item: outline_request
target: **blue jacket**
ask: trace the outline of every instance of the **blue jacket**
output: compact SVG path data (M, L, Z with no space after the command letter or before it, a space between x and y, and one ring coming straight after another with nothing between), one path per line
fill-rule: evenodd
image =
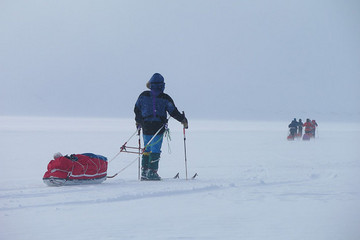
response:
M143 134L148 135L152 135L156 133L163 125L167 123L167 112L174 118L180 122L186 117L179 112L170 96L162 92L160 93L155 93L152 91L144 91L139 96L134 108L135 116L135 121L141 125L143 129ZM165 129L163 128L160 133L164 132Z
M298 126L298 122L294 120L289 124L288 128L289 127L291 129L295 129L296 130Z

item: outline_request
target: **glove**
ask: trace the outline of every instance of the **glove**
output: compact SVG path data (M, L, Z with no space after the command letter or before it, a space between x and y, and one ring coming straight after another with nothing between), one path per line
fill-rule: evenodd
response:
M136 122L136 126L137 130L140 130L142 127L140 123Z
M184 117L185 118L181 121L181 125L182 123L184 127L186 129L188 129L188 121L186 117Z

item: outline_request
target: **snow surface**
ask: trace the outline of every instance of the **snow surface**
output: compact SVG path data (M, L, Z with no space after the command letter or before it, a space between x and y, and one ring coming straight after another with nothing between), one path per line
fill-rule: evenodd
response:
M174 120L170 120L171 136L170 147L164 142L159 174L164 178L173 177L178 171L183 179L177 180L169 179L159 182L141 182L137 180L137 162L115 177L97 185L48 187L41 180L53 153L60 151L64 154L90 152L104 155L111 159L118 153L120 146L136 131L132 119L109 119L0 117L1 166L0 171L0 240L48 239L218 239L257 239L346 240L360 239L360 123L326 123L319 121L318 137L308 142L297 140L287 142L287 122L190 121L190 128L186 131L189 175L200 174L196 180L185 180L183 137L181 125ZM108 174L112 175L134 160L138 156L123 153L109 164ZM136 135L128 144L136 146L137 139Z

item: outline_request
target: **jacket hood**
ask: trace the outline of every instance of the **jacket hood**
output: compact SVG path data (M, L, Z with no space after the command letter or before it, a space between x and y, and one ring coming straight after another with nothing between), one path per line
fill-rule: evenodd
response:
M146 84L147 88L151 89L151 90L156 96L163 92L165 88L165 86L164 77L159 73L155 73Z

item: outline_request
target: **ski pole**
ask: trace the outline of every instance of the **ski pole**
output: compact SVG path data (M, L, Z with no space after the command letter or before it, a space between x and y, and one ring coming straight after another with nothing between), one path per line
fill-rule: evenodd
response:
M188 180L187 165L187 159L186 144L186 137L185 130L185 126L183 126L183 130L184 142L184 148L185 162L185 166L186 180ZM185 117L185 115L184 111L182 112L184 117Z
M141 151L141 139L140 135L141 137L140 133L141 129L140 127L138 130L138 137L139 135L138 143L139 147L138 152L138 180L140 180L140 168L141 164L140 166Z

